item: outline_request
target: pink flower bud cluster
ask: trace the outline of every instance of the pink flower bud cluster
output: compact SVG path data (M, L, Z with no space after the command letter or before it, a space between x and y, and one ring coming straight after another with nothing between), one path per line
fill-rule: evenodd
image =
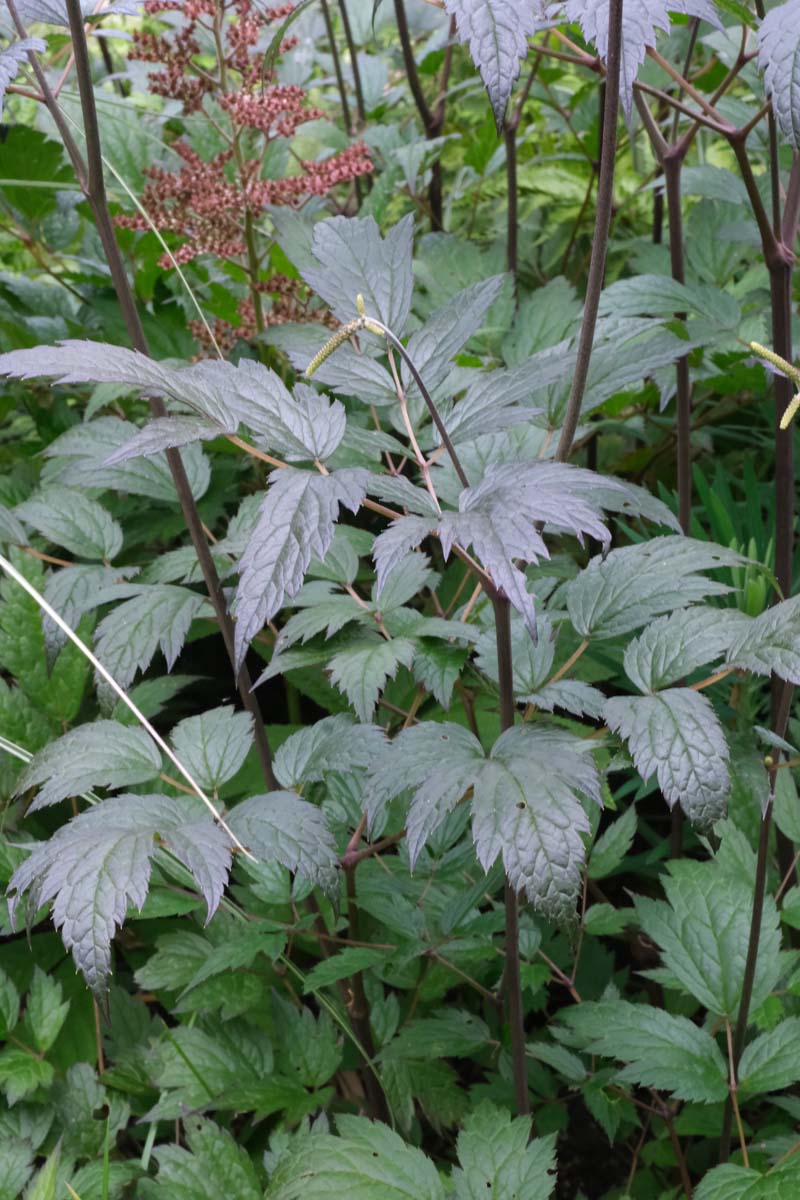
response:
M320 196L374 170L368 148L361 141L317 161L292 160L292 174L279 178L265 177L266 149L274 139L292 139L303 124L326 115L310 105L304 88L278 83L265 63L265 48L269 43L269 25L284 21L296 7L289 3L265 9L257 7L255 0L145 0L145 12L151 16L180 13L181 23L160 32L135 32L131 56L159 66L149 77L152 92L181 102L186 115L202 111L207 97L214 100L215 110L208 119L218 121L226 150L206 158L183 138L170 147L182 161L176 170L154 165L145 171L147 181L141 200L147 218L137 213L116 217L119 226L144 232L153 225L169 238L171 254L164 254L159 263L166 268L206 255L241 262L247 258L246 224L258 221L266 206L300 206L309 196ZM266 282L272 305L264 307L270 324L305 318L293 284L288 293L275 290L274 277ZM251 299L242 306L239 325L215 328L218 342L228 344L239 337L254 336L255 316ZM252 290L262 290L250 260L245 262ZM202 344L209 340L203 326L194 330ZM291 49L297 39L286 38L280 49Z

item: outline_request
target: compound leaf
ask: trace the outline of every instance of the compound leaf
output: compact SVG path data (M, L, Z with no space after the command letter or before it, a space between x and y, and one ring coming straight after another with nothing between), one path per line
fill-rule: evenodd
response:
M538 1200L547 1200L555 1185L555 1134L530 1140L528 1121L521 1117L513 1118L507 1111L484 1101L465 1119L457 1144L459 1166L452 1171L456 1200L512 1200L524 1196L536 1196Z
M330 660L329 667L331 680L347 698L361 721L369 722L387 679L395 677L400 666L411 667L415 653L414 643L406 638L395 638L388 641L377 635L369 636L369 631L365 631L367 636L362 636L336 653Z
M140 910L146 898L157 837L192 873L205 898L210 916L215 911L227 878L230 862L229 842L223 831L198 808L198 803L159 795L138 796L123 793L83 812L57 831L49 841L39 844L14 873L9 884L11 919L23 895L29 891L33 910L53 899L53 920L91 989L98 993L104 992L111 965L110 942L124 919L129 902Z

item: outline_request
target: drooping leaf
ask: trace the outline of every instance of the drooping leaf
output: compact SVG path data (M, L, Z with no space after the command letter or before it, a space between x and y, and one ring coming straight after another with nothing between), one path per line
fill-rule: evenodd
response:
M796 150L800 150L800 85L798 73L800 69L800 1L790 0L769 10L760 24L758 32L759 52L758 64L764 75L765 90L772 104L778 126L782 134Z
M468 44L471 57L480 72L491 102L498 133L502 128L507 105L520 71L520 63L526 59L528 51L527 38L535 33L540 26L536 19L538 6L531 0L446 0L445 7L447 12L456 19L456 29L460 42Z
M555 1135L530 1140L530 1130L524 1117L512 1118L507 1111L484 1101L466 1119L457 1141L459 1166L452 1171L456 1200L509 1200L528 1195L547 1200L555 1186Z
M203 597L187 589L170 585L158 585L141 589L140 594L116 606L100 623L96 632L94 648L98 658L123 688L128 686L138 671L147 669L158 649L163 653L170 671L179 655L192 622L203 604Z
M623 38L620 86L622 103L626 116L630 117L634 84L639 69L644 61L648 47L655 47L657 31L669 32L670 26L669 11L699 17L721 29L720 22L712 0L628 0L623 9ZM605 58L608 51L609 25L609 0L567 0L565 8L566 19L580 23L585 38L594 44L601 57Z
M241 663L250 640L299 589L312 558L324 559L333 538L339 507L343 504L353 512L358 511L366 490L369 472L356 468L337 471L327 475L289 469L275 473L259 513L259 518L241 561L236 603L236 662Z
M116 788L144 782L157 777L162 767L160 752L151 738L144 730L123 726L112 720L98 720L73 729L38 752L24 769L17 782L17 795L34 788L39 789L28 811L45 807L98 786Z
M338 886L338 859L334 840L322 810L290 791L277 791L264 795L254 796L234 807L227 820L229 827L259 861L276 861L292 872L296 872L330 893Z
M52 544L63 547L78 557L93 560L112 560L122 548L123 536L120 526L100 504L79 490L55 485L51 485L42 489L37 495L17 506L15 515L40 533Z
M583 1046L592 1053L617 1059L627 1064L617 1076L620 1081L663 1090L683 1100L712 1103L724 1100L728 1092L728 1069L718 1046L710 1034L687 1019L647 1006L617 1000L585 1003L567 1010L563 1018Z
M699 692L684 688L671 688L651 696L614 698L606 702L605 715L609 727L626 741L637 769L645 782L655 773L662 793L670 808L679 803L689 819L700 828L707 829L726 815L728 795L730 791L729 750L721 724L708 698Z
M223 706L181 721L172 731L171 738L176 754L203 788L213 792L223 783L234 776L244 762L253 740L253 718L248 712L235 712L231 706Z
M195 802L158 795L138 796L123 794L107 800L72 819L47 842L40 843L14 873L9 885L12 920L23 895L29 891L33 908L54 900L53 919L91 989L104 992L111 965L110 945L115 932L123 920L129 903L140 909L147 895L156 836L192 873L206 901L210 915L215 911L227 878L230 861L229 841L222 831Z

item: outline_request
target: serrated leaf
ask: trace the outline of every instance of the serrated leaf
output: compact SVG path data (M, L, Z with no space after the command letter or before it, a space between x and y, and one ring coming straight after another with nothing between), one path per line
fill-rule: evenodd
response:
M12 511L4 505L0 505L0 541L15 543L19 545L26 545L28 540L26 532L23 526Z
M670 32L669 11L702 18L720 29L721 25L712 0L628 0L623 10L621 75L620 82L621 99L626 116L630 118L634 84L639 69L645 59L647 47L655 47L657 31ZM610 0L566 0L565 13L568 20L579 22L586 39L595 45L599 54L605 59L608 51Z
M417 640L412 669L415 680L429 693L433 695L443 709L448 710L451 702L453 690L470 653L466 648L429 639L421 638Z
M442 823L471 785L476 772L484 760L483 750L477 739L463 727L448 723L423 722L399 733L374 760L366 793L366 809L371 822L394 799L407 791L414 792L407 823L407 845L412 868L426 841Z
M763 73L766 93L772 104L778 126L782 134L796 150L800 149L800 83L797 78L800 68L800 0L790 0L769 10L761 22L758 32L759 53L758 64Z
M195 971L185 984L187 990L196 987L209 978L244 967L249 967L262 952L271 960L277 959L284 949L287 935L281 930L276 931L271 922L254 921L233 933L221 944L210 950L206 944L201 951L201 960ZM137 972L137 980L141 981L141 976Z
M143 1185L143 1195L154 1200L231 1200L261 1200L262 1191L252 1160L244 1147L239 1146L228 1131L201 1117L191 1115L182 1122L186 1137L186 1147L175 1145L161 1145L154 1151L159 1168L156 1180Z
M46 44L39 38L27 38L14 42L0 51L0 112L4 104L6 90L9 84L13 83L23 64L27 62L29 52L45 52Z
M348 772L369 766L385 745L385 734L378 726L357 724L349 714L338 714L319 720L313 725L292 735L280 746L275 755L273 767L277 779L286 789L321 781L328 771Z
M41 1087L46 1088L51 1084L54 1076L54 1068L49 1062L33 1055L26 1049L8 1044L0 1053L0 1087L4 1092L9 1105L13 1105L19 1100Z
M124 462L141 457L148 457L172 448L181 448L198 441L212 440L226 430L204 418L192 416L169 416L155 419L149 422L141 430L111 453L102 465L107 468L116 466Z
M320 960L306 976L303 987L304 995L321 989L386 961L388 951L366 947L345 947L330 958Z
M394 678L401 666L411 668L415 653L414 643L405 638L394 638L388 641L375 634L371 637L366 630L365 635L339 651L331 658L328 665L331 680L348 699L360 720L366 723L370 721L381 693L389 678Z
M614 698L606 702L605 715L609 727L626 741L640 776L646 781L656 774L661 791L670 808L679 803L689 819L701 829L708 829L726 815L731 783L728 766L729 750L721 724L708 698L700 693L686 688L671 688L652 696Z
M508 1112L484 1101L465 1120L457 1142L459 1166L453 1170L452 1178L455 1186L455 1200L513 1200L525 1196L534 1196L539 1200L547 1200L555 1186L555 1135L530 1140L529 1122L523 1117L512 1118Z
M43 972L37 964L27 996L23 1037L27 1044L28 1037L36 1050L42 1053L47 1052L55 1041L66 1019L71 1003L62 999L63 994L60 983Z
M255 796L234 807L228 818L228 824L233 832L259 860L266 862L276 861L289 870L297 873L331 893L338 885L338 859L334 840L321 810L291 791L277 791L264 795Z
M624 667L629 678L642 693L655 692L672 685L702 666L713 663L724 657L744 626L749 625L748 618L736 610L697 606L661 618L652 622L637 639L630 642L625 650Z
M431 315L420 329L414 331L408 341L407 349L429 392L433 395L446 380L452 368L452 360L481 326L487 313L498 296L506 277L499 275L479 282L460 292L445 305ZM404 360L401 370L401 379L408 397L420 396Z
M449 1008L424 1018L414 1019L403 1026L398 1033L381 1051L381 1057L386 1060L400 1058L409 1060L450 1057L470 1057L490 1041L490 1031L485 1022L469 1012L455 1008Z
M616 1076L620 1081L663 1090L683 1100L712 1103L724 1100L728 1093L727 1067L718 1046L710 1034L687 1019L651 1007L618 1000L586 1003L569 1010L563 1019L589 1052L617 1059L627 1064Z
M121 527L100 504L79 490L55 485L51 485L42 489L37 495L17 506L15 515L40 533L52 544L63 547L78 557L93 560L112 560L122 548L123 536Z
M20 996L14 982L6 972L0 968L0 1038L6 1039L8 1035L16 1026L19 1014Z
M26 1141L4 1137L0 1147L0 1200L18 1200L33 1171L34 1148Z
M752 905L752 886L741 873L734 875L715 863L673 862L663 880L667 902L640 897L636 899L636 912L643 931L661 949L664 966L681 986L710 1012L734 1018L738 1008L744 974ZM762 919L758 967L752 1000L754 1011L762 1004L775 986L781 973L779 920L774 903L768 895Z
M275 1015L278 1035L276 1048L278 1065L284 1074L310 1088L317 1089L323 1087L337 1070L342 1061L342 1045L330 1016L323 1008L317 1016L306 1005L298 1009L287 1000L273 993L273 1011Z
M740 1061L738 1073L739 1092L744 1096L758 1095L787 1088L800 1079L800 1018L790 1017L783 1020L771 1030L756 1037L745 1048Z
M560 709L579 717L601 718L607 699L601 691L581 681L562 679L551 683L523 697L537 709L548 712Z
M765 676L774 672L789 682L800 683L800 597L794 597L774 605L747 623L733 640L728 652L728 663Z
M171 738L176 754L205 790L216 791L220 785L233 777L242 765L253 742L253 717L245 711L235 712L232 706L222 706L196 716L184 719L172 729Z
M622 816L615 820L596 841L592 847L587 870L590 879L602 879L615 872L628 853L635 837L637 821L635 806L631 805Z
M550 676L555 654L554 633L550 622L545 614L540 617L537 624L537 640L533 639L518 614L513 613L511 617L511 641L514 696L527 698L530 693L534 693ZM499 678L496 633L491 627L481 634L476 644L476 665L496 683Z
M112 467L103 467L104 463L112 453L138 433L137 426L113 416L98 418L71 428L48 445L43 453L49 461L44 475L49 482L56 482L70 486L114 489L134 495L140 495L166 503L177 503L179 499L164 455L154 455L145 459L137 459ZM204 495L210 481L210 465L197 445L185 447L182 457L193 497L197 500Z
M193 802L159 795L137 796L125 794L112 798L76 816L47 842L37 844L30 856L16 869L9 884L11 920L24 894L29 891L34 909L53 899L53 920L90 987L98 993L104 991L111 964L110 944L116 930L123 921L129 903L141 909L147 894L156 835L193 875L205 899L210 917L219 903L231 863L228 836Z
M171 585L156 585L141 588L140 594L116 606L101 622L97 628L94 646L96 656L124 689L130 684L138 671L146 670L159 648L166 659L168 670L172 668L182 648L192 622L203 605L203 597L187 589Z
M790 1200L795 1195L798 1183L797 1165L793 1156L784 1163L779 1163L764 1175L753 1169L727 1163L708 1172L700 1182L694 1193L695 1200Z
M340 504L356 513L364 497L368 482L368 471L357 468L340 470L326 476L291 469L275 472L240 565L240 578L236 600L236 662L240 665L250 640L282 607L286 598L292 598L299 589L312 558L324 559L332 541Z
M444 424L452 442L456 444L474 439L484 434L496 433L511 427L531 422L542 411L528 404L532 389L528 367L524 363L521 368L506 370L471 371L464 395L450 408L443 412Z
M653 618L715 595L723 595L731 590L727 585L706 578L702 572L742 564L742 556L724 547L679 536L668 536L614 550L604 559L596 556L566 588L567 607L572 625L582 637L594 639L616 637L649 623Z
M520 63L526 59L528 51L527 38L533 35L539 27L536 17L536 7L531 0L445 0L446 11L456 19L456 29L460 42L468 44L471 57L480 72L490 98L498 132L502 129L506 108L520 71Z
M337 1123L339 1135L313 1134L305 1139L278 1164L266 1193L266 1200L329 1200L333 1196L346 1196L356 1200L445 1200L444 1186L433 1163L418 1149L406 1143L386 1126L361 1117L339 1116Z
M137 567L110 568L105 566L80 564L63 568L48 575L42 590L44 597L72 629L76 628L85 613L93 610L103 598L114 599L114 585L137 574ZM43 614L42 622L46 652L50 665L67 640L67 636L50 618Z
M358 316L357 295L363 295L367 315L378 318L398 336L403 333L409 312L413 285L412 264L413 218L409 215L396 224L383 239L374 218L355 218L335 217L319 222L314 228L311 248L316 264L312 266L300 266L303 278L329 307L340 322L345 323Z
M20 794L30 789L40 788L28 811L45 807L98 786L116 788L144 782L159 776L162 765L160 752L149 735L143 730L123 726L112 720L100 720L80 726L49 744L35 755L24 769L17 783L16 792Z

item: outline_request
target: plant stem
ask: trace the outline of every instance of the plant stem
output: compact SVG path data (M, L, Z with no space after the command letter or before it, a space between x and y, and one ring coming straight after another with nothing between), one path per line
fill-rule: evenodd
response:
M530 1105L527 1077L524 1020L521 984L519 947L519 905L517 893L507 880L505 886L505 966L503 986L511 1037L512 1064L516 1104L519 1115L529 1115ZM514 725L515 715L513 684L510 613L510 602L496 591L492 597L495 622L498 663L501 730L505 731Z
M403 58L408 83L420 117L426 137L430 140L440 135L442 126L443 116L439 119L437 114L432 111L422 88L412 46L404 0L394 0L395 11ZM443 228L443 210L441 186L441 173L434 171L429 195L432 229L440 232Z
M616 158L622 33L622 0L610 0L606 90L603 121L603 131L594 236L584 312L575 370L564 422L555 456L556 461L566 461L569 457L577 429L589 371L606 264L613 205L613 194Z
M516 286L518 270L518 191L517 168L517 137L524 106L539 70L541 58L536 57L522 92L515 106L513 114L504 124L504 136L506 151L507 207L507 266L514 279Z
M149 353L147 341L113 228L105 190L102 153L87 42L78 0L66 0L84 124L87 158L85 165L72 137L64 143L94 217L128 334L134 349L145 355ZM233 625L179 449L166 450L166 455L186 523L232 666L234 662L234 636ZM252 715L256 749L267 786L272 790L277 788L267 736L259 706L251 690L251 681L246 668L241 668L236 681L243 706ZM64 122L57 103L49 90L42 93L59 130ZM160 397L152 396L150 400L151 413L156 417L166 416L166 409Z
M362 127L366 124L366 112L362 84L356 50L346 4L346 0L338 0L343 29L351 60L351 64L359 121Z
M370 1061L375 1061L375 1046L370 1023L369 1006L364 987L362 971L357 971L349 979L349 998L347 1009L353 1030ZM356 862L345 869L348 910L348 936L353 941L361 941L360 922L356 889ZM373 1116L385 1122L389 1121L389 1112L385 1095L372 1069L363 1072L363 1080L368 1102Z
M346 125L349 132L353 130L350 108L337 45L329 8L328 0L320 0L332 59L339 92L343 116Z

